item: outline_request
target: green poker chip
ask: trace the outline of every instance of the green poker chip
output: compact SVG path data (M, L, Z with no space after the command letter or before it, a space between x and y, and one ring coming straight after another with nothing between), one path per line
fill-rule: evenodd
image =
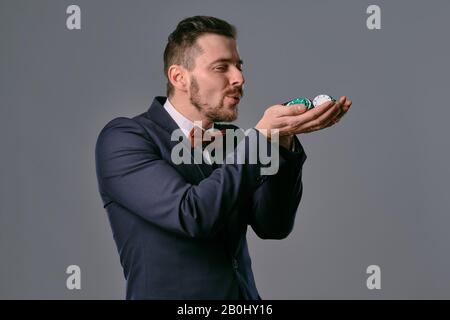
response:
M288 106L299 104L301 104L305 105L307 109L310 109L314 107L312 103L308 98L304 97L298 97L296 98L291 100L285 103L283 103L283 105Z

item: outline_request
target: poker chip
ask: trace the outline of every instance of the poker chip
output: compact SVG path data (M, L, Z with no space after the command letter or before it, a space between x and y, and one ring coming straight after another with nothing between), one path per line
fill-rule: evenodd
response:
M320 94L315 97L312 102L314 108L326 102L331 101L336 101L333 97L325 94Z
M314 107L312 103L308 98L303 97L299 97L294 99L282 104L286 106L287 106L299 104L304 104L308 110Z

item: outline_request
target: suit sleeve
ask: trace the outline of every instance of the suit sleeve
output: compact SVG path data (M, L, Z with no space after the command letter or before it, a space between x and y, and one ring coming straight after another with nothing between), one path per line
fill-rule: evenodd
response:
M155 225L184 236L203 238L212 237L223 225L229 215L240 203L243 194L253 193L263 182L259 164L242 164L238 161L215 170L209 177L203 180L197 185L190 184L180 175L173 165L162 158L159 149L141 125L136 120L125 118L116 118L106 125L99 135L96 145L96 169L100 192L105 197ZM242 150L235 153L233 157L244 157L248 160L250 135L259 136L258 130L254 129L249 135L245 137Z
M289 235L294 225L297 209L301 200L303 191L302 176L302 170L303 164L307 157L301 144L297 137L295 137L293 152L280 146L280 164L278 173L268 177L265 182L254 193L252 201L252 207L249 224L258 236L263 239L283 239Z

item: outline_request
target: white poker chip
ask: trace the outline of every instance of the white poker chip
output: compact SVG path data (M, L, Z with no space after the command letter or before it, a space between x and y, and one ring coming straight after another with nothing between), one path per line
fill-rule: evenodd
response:
M314 107L316 107L326 102L331 101L337 101L334 98L328 95L324 94L320 94L315 97L312 102Z

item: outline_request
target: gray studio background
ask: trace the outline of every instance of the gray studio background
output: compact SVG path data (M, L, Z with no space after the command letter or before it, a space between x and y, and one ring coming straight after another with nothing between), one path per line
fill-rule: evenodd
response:
M349 96L353 101L352 109L337 126L299 137L308 155L304 168L304 192L293 233L285 240L260 240L250 229L248 237L257 286L263 299L383 299L450 298L449 144L448 140L450 52L448 41L450 1L145 1L11 1L0 0L0 102L1 106L0 299L124 299L125 283L109 224L98 193L94 162L94 147L98 133L107 122L118 116L133 116L147 110L155 95L165 95L162 55L168 35L182 18L197 14L213 15L227 20L238 28L238 47L245 64L245 98L241 101L238 124L245 129L255 125L266 107L299 95L313 96L320 93ZM366 9L371 3L381 6L381 30L369 31L366 26ZM81 31L66 29L66 9L72 3L81 7ZM72 264L81 266L81 290L66 289L66 267ZM368 290L366 268L373 264L381 266L381 290Z

